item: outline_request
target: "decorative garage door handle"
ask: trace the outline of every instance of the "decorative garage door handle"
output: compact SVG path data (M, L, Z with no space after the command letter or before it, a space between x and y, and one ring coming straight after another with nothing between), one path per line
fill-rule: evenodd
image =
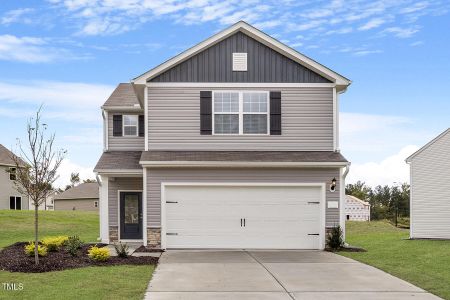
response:
M178 203L178 201L166 201L166 203Z
M241 224L241 227L246 227L246 219L245 218L241 218L240 220Z
M320 202L311 201L309 202L307 203L309 204L320 204Z

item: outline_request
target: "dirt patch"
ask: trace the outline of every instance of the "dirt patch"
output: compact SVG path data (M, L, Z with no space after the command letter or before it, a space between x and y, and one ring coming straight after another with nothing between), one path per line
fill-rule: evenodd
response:
M161 253L165 251L161 249L147 247L143 246L141 246L138 248L133 252L144 253Z
M27 243L19 242L7 247L0 251L0 270L3 270L12 272L39 273L92 266L134 265L152 265L158 263L158 258L152 257L135 257L131 256L126 258L115 257L111 256L106 262L97 262L92 260L87 256L88 250L93 244L85 244L78 251L78 255L73 257L63 249L56 252L48 252L47 256L39 258L39 265L35 265L34 258L25 254L24 247ZM104 244L97 244L98 247L102 247L107 246Z

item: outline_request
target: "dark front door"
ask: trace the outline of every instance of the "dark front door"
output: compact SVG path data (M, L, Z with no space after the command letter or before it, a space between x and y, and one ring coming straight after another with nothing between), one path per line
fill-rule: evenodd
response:
M139 192L120 192L120 239L142 239L142 194Z

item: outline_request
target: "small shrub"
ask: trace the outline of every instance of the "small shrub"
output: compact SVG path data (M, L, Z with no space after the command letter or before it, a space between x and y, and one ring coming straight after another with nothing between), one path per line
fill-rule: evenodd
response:
M84 242L80 240L79 236L70 236L65 244L66 251L73 256L76 256L77 254L78 249L79 249L82 247L83 243Z
M29 256L34 256L35 244L34 242L30 242L24 247L25 253ZM46 246L38 244L38 255L43 257L47 255L47 250L48 250Z
M68 236L58 236L54 237L47 237L43 239L42 239L41 243L47 247L48 251L52 252L56 251L66 243L68 239Z
M343 233L343 232L340 226L336 226L334 227L333 227L327 237L327 245L330 249L334 250L338 250L344 246Z
M118 257L127 258L129 255L129 246L127 244L120 242L118 244L114 244L115 250L118 256Z
M109 259L110 255L109 249L107 248L100 248L96 246L92 246L88 251L88 255L92 260L97 261L106 261Z

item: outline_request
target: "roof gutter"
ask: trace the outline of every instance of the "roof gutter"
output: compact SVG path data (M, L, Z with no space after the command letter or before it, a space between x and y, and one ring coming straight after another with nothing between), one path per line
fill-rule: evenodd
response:
M348 166L349 162L240 162L218 161L140 161L139 163L144 167L164 168L177 167L223 167L227 168L238 167L242 167L246 168L250 167L254 168L275 167L307 167L316 168L339 167L343 167Z

